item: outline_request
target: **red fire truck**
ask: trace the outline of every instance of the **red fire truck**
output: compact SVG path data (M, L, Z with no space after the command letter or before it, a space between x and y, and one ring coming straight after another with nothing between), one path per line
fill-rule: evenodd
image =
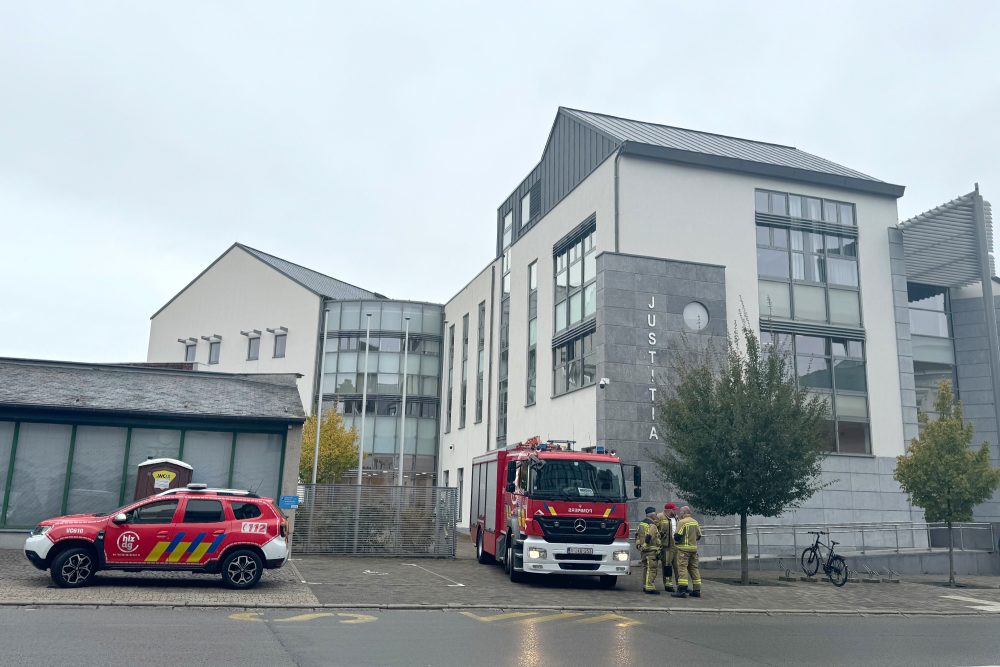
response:
M618 457L599 446L588 452L573 451L573 441L542 441L537 437L478 457L473 460L470 535L476 546L479 563L498 561L514 582L522 580L526 573L583 575L597 575L604 586L613 588L618 577L628 575L630 570L630 551L624 467ZM641 469L630 465L633 469L634 496L640 497Z

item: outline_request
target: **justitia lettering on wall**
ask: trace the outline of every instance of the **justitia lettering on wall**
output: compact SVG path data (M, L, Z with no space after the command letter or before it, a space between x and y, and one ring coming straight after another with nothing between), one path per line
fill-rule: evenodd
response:
M649 359L650 381L651 385L649 389L651 405L650 408L650 415L653 422L648 439L651 440L659 440L655 424L656 399L655 372L655 368L657 349L647 349ZM656 319L655 306L655 295L651 295L648 307L650 311L647 314L647 324L650 328L647 336L647 340L650 348L655 348L657 341L656 332L654 328L656 324Z

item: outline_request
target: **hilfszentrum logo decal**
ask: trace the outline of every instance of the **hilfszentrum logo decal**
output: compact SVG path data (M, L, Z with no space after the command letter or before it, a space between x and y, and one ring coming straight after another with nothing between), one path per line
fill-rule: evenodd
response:
M576 532L581 533L586 532L587 524L585 520L581 518L582 519L577 519L574 523L574 528Z
M128 531L121 534L118 538L117 545L121 552L127 553L131 553L136 550L139 544L139 536L134 531Z

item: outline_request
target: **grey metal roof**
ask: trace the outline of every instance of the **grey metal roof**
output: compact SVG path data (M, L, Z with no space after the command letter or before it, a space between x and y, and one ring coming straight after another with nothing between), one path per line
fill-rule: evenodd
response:
M305 419L301 398L296 385L298 374L227 374L99 364L4 358L0 358L0 408L16 407L180 417L276 420L298 423Z
M986 253L990 253L993 247L992 211L989 203L981 198L978 189L902 222L898 226L902 230L907 276L910 281L940 286L955 287L981 282L983 278L982 243L986 244ZM987 254L989 265L989 276L996 274L992 255ZM977 197L982 206L982 220L977 215ZM984 227L981 234L978 228L981 223Z
M384 295L369 291L256 249L237 242L236 245L298 283L317 294L331 299L342 300L365 299L386 299Z
M750 140L628 119L575 109L561 108L562 112L584 122L618 142L632 142L671 150L706 155L724 159L752 163L837 177L851 181L862 181L889 186L887 194L902 195L902 186L894 186L863 173L790 146Z

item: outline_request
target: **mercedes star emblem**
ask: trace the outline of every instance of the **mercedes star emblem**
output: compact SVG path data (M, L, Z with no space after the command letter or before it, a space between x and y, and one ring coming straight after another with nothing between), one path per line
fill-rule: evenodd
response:
M586 521L582 518L578 518L574 523L574 528L576 532L581 533L585 532L587 525Z

